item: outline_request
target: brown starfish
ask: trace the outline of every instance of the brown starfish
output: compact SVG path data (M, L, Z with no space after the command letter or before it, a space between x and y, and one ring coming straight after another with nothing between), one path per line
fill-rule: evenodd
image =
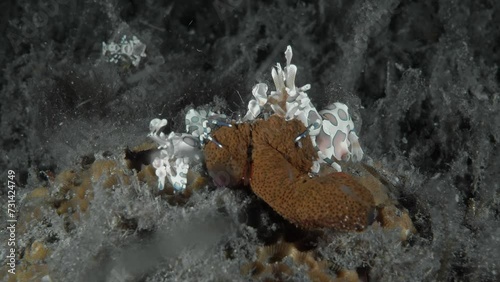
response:
M224 146L220 149L215 143L208 143L204 148L207 169L217 185L230 187L242 184L249 184L253 192L271 206L275 211L288 220L304 228L316 228L327 227L345 231L362 230L374 220L375 214L375 205L372 193L348 174L340 172L335 172L322 176L310 177L309 172L313 162L318 157L309 138L304 138L297 143L294 142L295 137L305 130L305 126L298 120L285 121L282 117L274 115L267 120L257 120L253 123L234 124L230 127L221 127L213 133L213 137Z

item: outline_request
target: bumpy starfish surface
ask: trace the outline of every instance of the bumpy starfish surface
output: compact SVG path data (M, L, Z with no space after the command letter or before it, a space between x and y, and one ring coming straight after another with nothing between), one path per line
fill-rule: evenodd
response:
M271 206L275 211L288 220L303 228L318 228L327 227L344 231L361 230L373 222L375 214L375 205L372 193L348 174L340 172L336 172L322 176L310 177L309 173L312 163L318 156L309 138L301 140L299 145L294 142L295 137L306 129L303 123L297 120L286 121L281 117L274 115L267 120L257 120L253 123L233 124L233 127L221 127L212 134L223 145L223 149L209 142L204 149L207 169L216 183L221 186L234 186L240 184L249 184L253 192Z

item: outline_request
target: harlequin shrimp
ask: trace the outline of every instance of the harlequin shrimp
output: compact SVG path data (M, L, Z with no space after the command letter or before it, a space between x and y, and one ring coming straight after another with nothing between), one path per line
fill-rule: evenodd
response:
M286 66L283 70L279 62L272 70L272 75L276 90L267 95L268 88L266 84L260 83L255 86L252 91L253 98L248 105L248 111L243 120L246 121L255 120L267 104L277 114L283 117L287 120L296 119L300 120L306 126L306 130L297 136L295 142L308 135L309 135L318 153L318 161L327 163L333 166L337 171L341 171L340 167L335 161L346 161L352 158L353 162L361 160L363 156L363 152L360 146L357 135L354 130L354 124L348 112L348 107L344 104L337 102L328 106L323 110L318 112L311 102L306 92L310 87L309 83L299 88L295 86L295 78L297 71L297 67L291 63L292 55L292 50L289 45L285 52L286 62ZM312 172L318 172L319 166L318 162L313 163Z
M153 119L150 123L150 132L149 137L159 144L160 155L154 159L153 166L159 179L159 189L162 190L165 185L165 178L167 178L177 192L186 189L187 179L187 173L191 164L202 162L202 146L205 140L208 140L215 143L220 148L224 147L218 141L210 136L211 129L210 125L215 125L233 127L228 123L224 121L228 118L223 114L218 114L211 111L190 109L186 115L185 121L187 133L178 133L172 132L167 136L161 131L169 122L165 119Z
M145 49L146 51L146 45L139 40L136 36L132 36L132 39L127 39L127 35L123 35L120 42L118 44L113 42L107 44L104 42L102 42L102 55L110 54L109 62L113 63L117 63L121 60L130 62L135 67L139 66L141 59L146 56Z
M195 161L201 161L202 154L199 139L192 135L183 133L183 134L172 132L167 136L160 130L167 125L167 119L153 119L150 123L150 128L151 132L148 136L158 143L161 150L158 157L155 158L152 164L156 170L156 174L159 180L157 185L161 191L165 185L165 178L167 177L174 189L178 191L186 189L187 179L187 174L190 164Z
M204 161L208 172L217 186L233 186L240 185L249 186L252 191L286 219L304 228L330 227L342 230L361 230L373 221L375 213L375 207L372 193L347 174L342 172L337 161L360 160L363 156L347 106L341 103L334 103L318 113L305 92L311 86L295 87L296 66L291 63L292 51L289 45L284 55L288 62L283 70L279 64L271 70L276 90L267 95L268 87L262 83L257 84L252 91L254 98L248 103L248 111L241 121L229 120L225 115L204 110L189 110L186 115L186 134L171 133L167 136L159 131L166 125L166 120L154 119L150 125L150 136L159 144L160 154L153 162L159 181L159 188L163 188L167 177L177 191L186 189L186 174L189 166L196 162ZM320 162L328 163L339 171L321 176L316 175L320 169ZM211 125L219 126L216 130L211 130Z

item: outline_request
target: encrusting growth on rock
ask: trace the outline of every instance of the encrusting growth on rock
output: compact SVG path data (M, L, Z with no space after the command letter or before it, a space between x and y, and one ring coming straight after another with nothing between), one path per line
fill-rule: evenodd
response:
M360 281L360 278L355 270L348 270L321 258L313 250L300 250L296 245L297 242L288 242L281 240L271 245L261 246L256 249L256 260L242 265L241 268L241 273L246 276L255 279L263 279L260 281L283 281L290 280L294 273L292 266L299 267L307 272L307 275L311 281L345 282L356 281Z

